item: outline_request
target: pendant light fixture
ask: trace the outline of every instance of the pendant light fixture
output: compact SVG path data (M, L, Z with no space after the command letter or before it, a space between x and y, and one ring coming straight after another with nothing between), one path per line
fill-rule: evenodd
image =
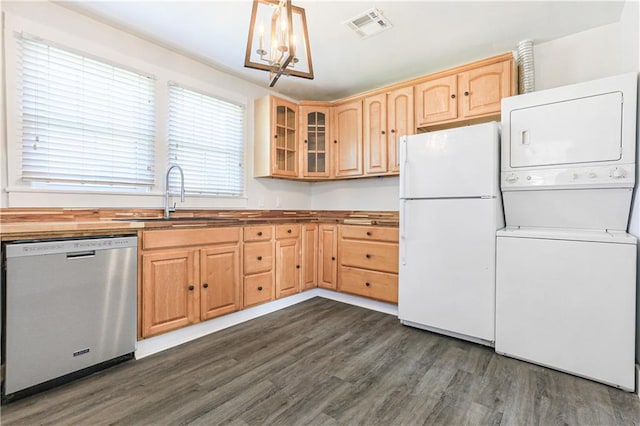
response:
M245 59L245 67L270 71L270 87L273 87L282 74L310 79L314 78L304 9L291 5L291 0L254 0L253 5Z

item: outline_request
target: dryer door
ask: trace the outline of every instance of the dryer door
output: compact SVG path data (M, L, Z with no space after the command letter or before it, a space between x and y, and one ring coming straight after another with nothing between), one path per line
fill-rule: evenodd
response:
M510 112L510 152L509 165L514 168L523 167L565 165L592 162L616 161L621 159L622 135L622 92L611 92L604 94L573 99L565 101L548 103L520 109L515 109Z

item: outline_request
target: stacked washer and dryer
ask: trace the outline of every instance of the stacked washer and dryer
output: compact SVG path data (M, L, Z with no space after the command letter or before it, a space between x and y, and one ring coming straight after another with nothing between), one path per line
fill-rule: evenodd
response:
M501 176L506 228L497 232L496 311L495 349L498 353L547 366L632 391L635 387L634 367L636 306L636 239L627 233L636 167L637 73L623 75L504 99L502 106L502 141Z

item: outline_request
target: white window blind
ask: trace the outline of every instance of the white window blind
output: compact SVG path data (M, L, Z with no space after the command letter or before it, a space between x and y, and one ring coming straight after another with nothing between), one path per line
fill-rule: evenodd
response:
M17 35L20 54L20 92L22 155L22 177L23 181L43 182L74 187L80 185L126 188L147 188L154 184L153 168L155 133L154 78L150 77L79 54L24 35Z
M244 150L245 107L187 89L172 83L169 87L169 164L179 164L184 169L185 192L193 194L201 194L231 196L241 196L244 191L244 172L243 168ZM179 173L171 175L171 188L179 188Z

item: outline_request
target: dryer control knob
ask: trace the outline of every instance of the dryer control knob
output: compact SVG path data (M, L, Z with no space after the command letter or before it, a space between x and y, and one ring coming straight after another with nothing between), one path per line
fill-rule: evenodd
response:
M591 172L588 174L589 178L596 178L597 176L598 175L594 172Z
M518 181L518 176L512 173L508 175L507 174L506 181L509 183L514 183Z
M611 177L618 179L625 178L626 176L625 170L616 167L612 172L611 175Z
M579 178L579 174L575 172L572 172L571 174L571 178L574 180L578 179Z

